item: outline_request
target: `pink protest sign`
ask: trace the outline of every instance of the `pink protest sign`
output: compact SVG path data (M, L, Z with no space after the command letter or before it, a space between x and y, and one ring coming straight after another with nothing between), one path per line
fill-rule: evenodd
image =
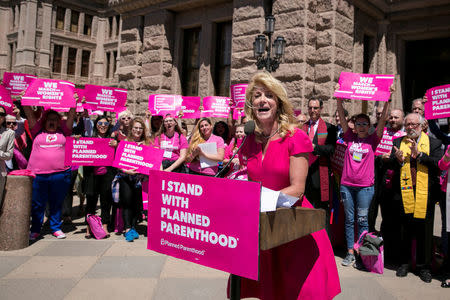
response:
M182 99L181 95L171 95L155 94L153 95L149 95L148 107L152 115L159 115L163 116L167 114L171 114L175 116L180 109L181 103L182 103Z
M33 80L37 78L36 76L28 74L19 73L15 73L5 72L3 76L3 86L10 91L12 95L19 95L22 91L26 90L29 85Z
M158 171L150 171L149 196L148 249L202 265L255 280L258 278L259 228L260 192L261 183Z
M73 83L67 81L51 79L43 79L39 78L32 81L21 100L22 105L35 106L53 107L60 108L66 108L75 107L76 105L74 96L75 86Z
M149 182L148 180L144 180L143 182L142 180L142 194L143 210L148 210L148 206L149 194L148 195Z
M80 166L111 166L114 159L115 149L114 147L109 146L110 139L102 138L79 138L78 140L71 137L67 137L66 143L65 154L65 165Z
M200 110L199 110L201 99L200 97L192 96L183 96L182 98L182 102L180 108L183 112L183 117L181 118L191 119L195 119L200 118Z
M128 90L114 87L99 86L93 85L86 85L84 89L84 96L86 101L84 105L85 108L93 110L110 111L117 112L122 111L126 104L127 98L127 91Z
M339 140L336 144L335 150L332 158L331 159L331 166L334 173L336 175L340 177L342 174L343 167L344 163L345 152L347 148L347 145L343 142L339 142Z
M246 94L246 90L248 86L248 84L235 84L230 86L231 93L231 97L234 103L234 107L236 107L243 108L245 105Z
M124 169L132 169L137 168L137 172L139 173L148 175L150 170L159 170L162 163L163 155L164 151L153 147L126 141L121 141L118 146L116 152L115 158L113 164L114 167Z
M424 106L425 106L425 119L432 119L445 118L450 117L450 84L434 87L426 91L427 101Z
M233 119L236 120L240 120L240 118L245 116L245 112L243 108L234 108L233 111Z
M384 129L382 138L376 149L375 154L376 155L381 155L390 153L391 150L393 145L393 140L399 137L403 137L407 134L405 132L401 130L397 131L393 131L389 128L385 127Z
M341 72L339 80L340 89L334 92L334 97L340 98L365 100L384 101L388 101L390 97L390 87L392 84L394 79L394 75L370 74L364 74L345 72Z
M230 98L226 97L211 96L203 98L203 106L204 110L201 113L201 117L210 117L227 118L229 114L230 110L229 101L230 103Z
M8 114L12 115L13 113L13 101L10 95L10 93L6 88L1 85L0 86L0 106L2 106L5 110L6 114Z
M294 114L296 117L300 115L301 115L302 111L300 110L294 110Z

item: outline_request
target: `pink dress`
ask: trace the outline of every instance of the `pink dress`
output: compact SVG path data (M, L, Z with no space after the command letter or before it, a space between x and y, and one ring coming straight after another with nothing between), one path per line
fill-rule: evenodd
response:
M242 278L241 298L254 297L266 300L279 299L287 300L294 299L331 299L341 292L338 274L332 247L325 229L272 249L260 252L259 281ZM249 180L260 181L263 186L275 190L280 190L290 185L289 172L289 157L296 154L313 152L312 145L308 137L302 130L296 129L292 136L287 135L284 139L273 140L269 144L265 156L262 158L262 145L255 142L254 135L248 137L247 141L243 148L239 158L247 164ZM305 198L301 206L312 208L310 203Z

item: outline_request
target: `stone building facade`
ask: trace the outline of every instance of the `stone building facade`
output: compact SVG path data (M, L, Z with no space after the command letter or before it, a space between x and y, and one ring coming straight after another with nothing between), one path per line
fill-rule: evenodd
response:
M314 97L326 101L324 113L330 116L334 113L335 105L331 97L341 71L396 74L395 89L392 106L408 108L411 98L423 95L425 86L444 84L440 81L450 80L445 74L433 81L422 75L436 73L428 70L411 71L416 62L407 57L409 53L417 54L415 41L435 40L447 65L450 61L446 51L450 51L450 1L432 0L198 0L109 0L110 7L122 15L120 54L120 65L117 72L120 86L129 90L129 104L132 110L137 111L146 106L148 94L155 93L197 94L203 96L228 93L222 87L230 84L246 82L257 69L253 55L253 40L264 31L264 16L270 14L276 16L275 36L283 36L287 42L283 63L274 74L285 84L290 98L295 107L306 111L307 99ZM374 103L354 101L349 107L351 112L372 112ZM428 50L420 42L418 47ZM222 30L230 27L230 33Z
M54 78L68 80L80 86L88 83L93 84L118 86L118 78L116 71L117 62L120 58L117 50L120 43L120 30L121 22L120 15L109 7L107 1L94 0L68 1L39 1L35 0L9 1L0 0L0 77L7 71L33 74L45 78Z

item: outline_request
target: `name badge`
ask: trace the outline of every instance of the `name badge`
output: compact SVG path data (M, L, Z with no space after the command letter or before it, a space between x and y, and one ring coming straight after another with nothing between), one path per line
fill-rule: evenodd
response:
M165 150L163 156L165 158L171 158L172 156L172 151L170 150Z
M359 152L353 152L353 160L359 162L362 160L363 154Z

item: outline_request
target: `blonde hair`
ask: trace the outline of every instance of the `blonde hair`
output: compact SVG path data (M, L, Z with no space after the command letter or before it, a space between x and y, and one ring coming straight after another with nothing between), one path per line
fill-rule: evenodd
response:
M121 112L118 114L117 119L119 120L123 117L129 116L130 118L134 118L133 114L128 109L126 110L125 110Z
M277 98L278 109L276 115L276 120L279 126L279 135L284 138L289 133L293 134L293 129L298 126L298 124L294 116L293 105L288 101L287 93L281 82L273 77L270 73L265 71L256 73L251 79L246 91L245 112L246 117L251 120L254 120L256 125L255 132L256 136L262 136L262 130L253 110L253 95L254 89L258 86L263 86L272 92Z
M143 128L143 132L141 137L141 141L144 141L144 144L147 145L153 144L154 138L149 135L149 133L148 129L145 125L145 123L143 119L139 117L137 117L133 119L130 124L130 128L127 137L126 141L134 141L132 132L132 128L133 128L135 123L137 123L141 124Z
M200 144L205 142L206 141L202 135L199 128L200 128L200 124L204 121L207 121L212 127L212 122L209 118L205 118L205 117L200 119L193 130L193 132L190 141L187 153L188 156L191 155L195 148Z

